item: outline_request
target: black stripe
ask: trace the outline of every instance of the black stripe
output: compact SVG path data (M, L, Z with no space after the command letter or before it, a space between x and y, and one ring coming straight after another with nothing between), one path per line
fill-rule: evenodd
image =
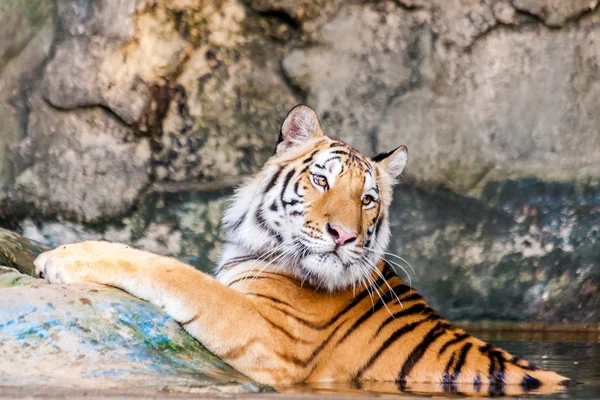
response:
M272 278L271 278L263 276L247 276L240 278L236 279L228 284L227 286L230 287L234 284L241 281L245 280L249 280L249 281L253 280L268 279L274 279Z
M424 304L416 304L411 307L395 313L391 316L386 319L380 326L374 335L378 335L385 326L394 321L400 318L410 315L421 313L425 315L432 314L433 310Z
M383 260L384 265L381 271L384 276L390 275L397 276L394 269L391 266L386 260Z
M231 229L234 231L238 229L241 226L245 219L247 215L247 211L245 212L244 212L240 218L231 225Z
M295 307L288 303L277 298L257 293L247 292L249 293L244 293L244 295L249 296L253 296L266 299L271 301L277 304L281 304L287 306L291 308L296 309Z
M442 335L443 335L448 326L446 323L438 322L427 334L424 338L411 352L402 366L401 371L398 377L398 382L406 382L406 378L411 372L414 367L422 357L427 349Z
M446 365L444 374L442 380L443 390L446 392L453 392L457 391L457 388L450 374L450 371L453 365L454 365L455 359L456 354L454 352Z
M453 339L447 342L443 345L439 351L438 356L438 358L443 355L443 354L447 349L447 348L451 346L459 343L471 336L467 333L463 333L463 334L457 336Z
M374 290L384 284L384 279L380 278L374 283L369 287L369 291L366 289L360 292L344 309L340 311L329 320L323 323L315 323L302 318L292 313L290 313L284 310L279 310L287 316L292 318L303 325L313 329L320 330L326 329L335 323L341 317L348 312L357 305L364 299L369 296L369 292Z
M411 301L420 300L422 299L422 296L419 294L415 292L408 296L400 300L407 302Z
M267 318L263 315L259 313L264 320L272 326L272 327L281 332L286 336L292 340L307 344L309 341L299 338L296 337L289 332L283 327L279 325Z
M335 151L331 151L330 154L339 154L348 156L351 154L344 150L333 150Z
M535 371L543 369L534 364L524 360L518 357L514 357L510 360L507 361L518 367L528 371Z
M363 373L373 365L373 364L381 355L387 349L402 336L412 331L424 322L429 321L429 317L406 325L396 331L384 341L382 345L379 348L361 368L357 371L356 376L357 379L360 379Z
M299 194L299 189L300 179L299 179L295 182L294 189L294 193L300 198L304 198L302 197L304 196Z
M284 181L280 195L281 202L284 204L284 208L286 203L284 199L285 192L289 183L295 172L293 169L289 171L285 177Z
M504 395L505 373L505 366L504 364L505 360L501 352L493 345L488 344L479 348L480 352L484 355L487 355L489 359L489 369L488 373L490 382L489 395Z
M281 243L283 242L283 238L280 233L274 230L267 225L267 221L264 218L263 213L263 209L259 207L255 215L255 219L257 223L257 228L264 230L272 236L279 242L277 243Z
M392 289L387 292L378 300L376 304L359 318L354 323L339 340L336 345L340 344L355 330L378 311L391 301L396 300L396 297L409 290L409 286L402 284L392 288Z
M321 342L319 346L316 347L308 358L304 360L294 356L290 356L278 353L278 356L282 358L287 361L294 363L296 365L304 367L308 366L320 353L326 346L340 328L343 323L332 330L332 331L325 340Z
M458 360L454 369L453 377L452 378L454 382L456 382L461 372L461 370L464 365L465 364L467 355L472 346L472 343L466 343L462 348L460 352Z
M318 150L314 150L310 155L310 156L303 160L303 164L306 164L312 161L314 156L315 155L320 151Z
M283 168L279 168L275 173L265 188L264 192L265 194L267 193L275 186L276 182L278 179L283 170Z
M542 384L541 381L527 374L525 374L520 384L520 385L526 393L527 392L538 389L540 388Z
M481 388L481 378L479 374L474 378L473 385L473 387L476 392L480 392Z

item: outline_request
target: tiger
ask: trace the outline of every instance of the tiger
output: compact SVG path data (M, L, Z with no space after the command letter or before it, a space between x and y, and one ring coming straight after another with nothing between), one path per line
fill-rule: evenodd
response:
M439 316L412 287L400 278L384 254L390 239L389 209L394 185L399 181L408 159L408 151L405 145L371 158L343 142L325 135L316 112L306 105L298 105L289 112L282 124L274 153L262 170L242 184L236 191L223 219L226 245L212 276L172 258L144 252L125 244L91 241L61 246L39 255L34 263L37 276L56 284L70 284L88 282L116 287L161 308L214 354L256 382L281 387L298 384L350 382L358 385L378 381L405 391L420 384L431 384L443 391L482 393L517 393L572 385L574 381L555 372L546 370L474 337Z

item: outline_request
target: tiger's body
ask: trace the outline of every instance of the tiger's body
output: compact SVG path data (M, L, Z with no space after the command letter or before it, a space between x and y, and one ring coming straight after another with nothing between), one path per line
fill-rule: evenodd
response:
M406 163L406 149L402 146L391 152L370 159L342 142L324 136L315 113L304 105L293 109L285 120L276 153L261 172L238 191L224 221L228 234L228 242L214 278L176 260L136 250L122 244L91 242L63 246L39 256L35 263L37 272L53 283L93 282L117 287L161 307L212 352L258 382L283 385L311 382L370 381L395 382L401 389L416 383L429 382L451 391L466 383L477 393L484 387L516 393L542 387L550 389L573 382L557 373L544 370L471 336L438 316L417 293L398 277L389 263L381 258L389 239L388 207L391 201L392 185Z

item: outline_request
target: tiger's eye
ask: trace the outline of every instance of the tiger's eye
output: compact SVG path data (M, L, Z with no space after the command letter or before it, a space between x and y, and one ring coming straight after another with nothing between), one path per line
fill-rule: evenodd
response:
M327 180L324 176L320 175L313 175L313 181L318 185L322 187L327 187Z
M374 200L372 196L370 195L364 195L362 199L362 204L365 206L370 205Z

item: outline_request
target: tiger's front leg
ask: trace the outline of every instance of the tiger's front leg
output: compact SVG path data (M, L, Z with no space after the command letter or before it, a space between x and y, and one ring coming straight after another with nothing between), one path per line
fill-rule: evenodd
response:
M284 339L277 340L278 333L273 331L250 300L242 294L222 284L210 276L176 260L137 250L122 244L94 241L62 246L42 254L34 262L37 274L52 283L65 284L89 282L113 286L122 289L163 309L212 352L246 375L261 383L294 383L304 380L305 370L283 367L278 361L277 352L282 352L288 347Z

